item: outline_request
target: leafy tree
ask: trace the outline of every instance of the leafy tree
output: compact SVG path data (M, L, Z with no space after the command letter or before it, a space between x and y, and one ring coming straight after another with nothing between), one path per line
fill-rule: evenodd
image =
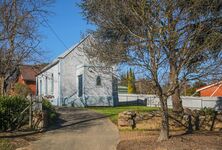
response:
M131 68L130 67L130 71L128 73L128 80L127 78L128 82L128 93L131 94L136 93L135 79L135 75Z
M111 65L125 63L137 67L146 77L152 81L153 87L160 100L160 104L162 113L162 117L161 132L158 141L169 139L169 125L167 101L168 97L177 94L173 100L173 109L181 109L180 90L184 83L191 80L196 80L202 78L207 78L212 74L217 75L221 73L221 46L222 36L221 32L222 16L222 4L217 0L205 0L201 1L193 0L131 0L127 1L119 0L83 0L81 6L85 18L91 23L95 24L97 28L91 32L94 38L90 41L91 46L83 48L90 58L96 58L107 65ZM163 91L163 80L169 78L168 89Z
M186 96L193 96L191 95L199 96L200 93L196 93L196 90L201 87L206 86L206 83L205 83L201 81L196 81L196 82L191 85L191 86L186 89Z
M132 71L132 75L133 83L133 93L136 93L136 80L134 71Z

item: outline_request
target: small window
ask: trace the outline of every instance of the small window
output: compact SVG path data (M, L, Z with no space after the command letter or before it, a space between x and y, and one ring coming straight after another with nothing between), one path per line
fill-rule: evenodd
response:
M101 77L99 76L97 76L96 80L96 84L97 86L101 86Z

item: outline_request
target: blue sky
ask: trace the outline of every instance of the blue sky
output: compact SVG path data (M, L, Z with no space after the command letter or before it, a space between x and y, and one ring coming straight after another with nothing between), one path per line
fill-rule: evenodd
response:
M49 10L53 12L54 14L49 16L48 18L48 22L50 25L56 32L63 41L68 48L77 43L81 40L81 37L82 33L86 33L87 29L92 29L93 27L92 25L88 24L81 14L81 10L76 4L81 2L81 0L56 0L52 7L51 6ZM46 53L44 55L48 57L46 57L46 61L50 61L57 57L59 54L63 53L66 49L63 45L56 37L51 30L47 27L42 26L41 28L40 26L40 33L41 33L43 37L40 46Z

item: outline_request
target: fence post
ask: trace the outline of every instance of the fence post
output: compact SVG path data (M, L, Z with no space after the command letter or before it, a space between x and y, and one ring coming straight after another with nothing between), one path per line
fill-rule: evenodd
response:
M31 95L27 95L29 96L26 98L28 98L30 103L29 110L29 127L32 128L32 96Z
M203 108L203 103L201 98L201 108Z

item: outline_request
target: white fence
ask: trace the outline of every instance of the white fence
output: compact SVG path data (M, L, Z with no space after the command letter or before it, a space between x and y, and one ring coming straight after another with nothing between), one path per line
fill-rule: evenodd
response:
M222 110L222 97L195 97L187 96L183 96L181 97L183 106L186 107L194 109L198 109L206 107L209 108L213 108L217 110ZM152 107L160 107L159 98L155 95L149 95L131 94L119 94L119 104L126 105L134 104L139 105L146 105ZM171 108L172 108L172 101L170 97L168 100L168 107Z

